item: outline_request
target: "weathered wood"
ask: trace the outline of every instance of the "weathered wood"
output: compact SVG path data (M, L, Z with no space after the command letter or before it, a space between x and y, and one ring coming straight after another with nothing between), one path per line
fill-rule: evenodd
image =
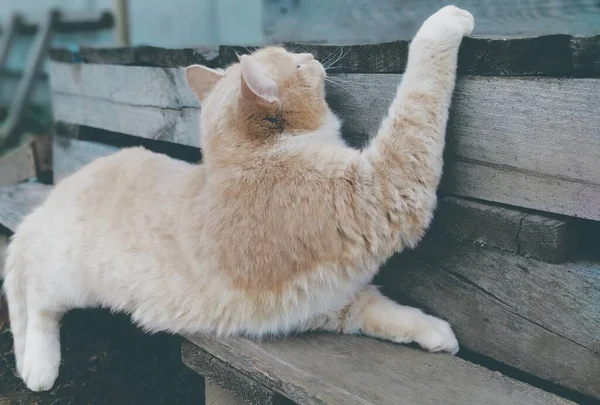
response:
M445 197L439 200L432 227L433 230L449 234L462 240L474 242L519 254L528 257L534 257L547 262L556 263L564 262L570 255L574 246L573 240L574 234L572 221L545 216L529 212L514 209L504 206L455 197Z
M44 201L52 187L36 183L24 183L19 185L9 186L0 186L0 224L14 232L17 226L23 218Z
M55 119L67 122L150 139L168 141L181 144L195 146L199 146L199 110L195 108L165 108L146 105L123 104L99 98L80 97L67 94L53 93L52 97L53 103L53 111Z
M30 178L36 176L36 170L34 154L32 146L33 140L28 142L24 142L16 148L10 150L0 157L0 186L14 185Z
M49 145L50 137L43 135L33 135L28 133L23 136L22 143L18 146L5 152L0 158L0 186L13 185L27 180L36 176L39 176L50 169L51 163L51 153Z
M600 105L597 100L600 89L600 81L593 79L543 79L467 77L458 81L450 117L445 176L442 188L449 193L546 211L598 220L600 216L600 160L598 156L600 152ZM365 139L363 134L375 132L394 95L398 78L391 75L340 75L346 82L343 87L328 88L330 104L344 119L344 132L356 138Z
M383 269L377 280L378 284L384 285L387 292L400 299L407 297L432 312L447 319L452 325L462 346L524 371L577 391L600 398L600 306L600 262L580 262L561 265L549 264L470 244L455 241L432 231L415 251L394 257Z
M600 152L600 106L596 99L600 91L600 79L581 79L485 78L468 76L458 80L449 128L446 173L442 187L448 193L545 211L600 220L600 161L597 157ZM76 65L54 62L50 66L55 119L153 139L165 140L195 146L199 146L198 111L199 105L185 83L182 69L88 65ZM400 75L353 74L336 76L346 83L328 85L328 99L332 108L344 118L344 135L352 145L365 144L369 134L376 130L394 95Z
M217 385L210 382L206 382L205 389L205 405L248 405L248 403L239 397L233 394Z
M49 135L35 135L32 145L32 149L34 157L36 172L38 176L43 173L52 170L52 137Z
M550 35L540 37L499 40L479 38L465 38L460 48L458 70L458 74L509 76L600 77L600 36L584 37L564 35ZM85 63L163 67L183 67L194 64L201 64L212 67L223 67L238 61L237 54L246 54L253 49L227 46L190 49L171 49L143 46L130 48L80 48L77 53L63 49L53 49L50 56L54 61L71 63L77 60ZM296 52L311 52L319 60L331 66L330 73L402 73L405 68L408 52L409 41L397 41L375 45L332 46L292 43L284 45L289 49Z
M598 220L600 213L600 207L597 203L599 194L598 184L576 181L548 175L523 171L511 166L502 167L474 161L462 161L459 156L456 160L446 165L444 178L441 187L444 192L462 196L475 198L544 211L572 216ZM566 164L568 157L556 154L556 158ZM589 162L597 162L596 159Z
M73 173L94 160L100 157L109 155L118 151L119 148L94 142L77 140L59 136L55 136L53 144L53 166L54 182L56 183Z
M57 62L52 62L49 67L50 75L50 86L53 94L63 94L97 99L120 104L154 107L179 110L187 108L199 109L200 104L187 85L183 69L175 68L154 68L134 66L128 67L121 66L86 64L72 64Z
M285 339L259 343L239 338L222 340L200 335L186 336L188 340L243 375L255 380L266 388L277 392L300 405L382 405L402 403L406 405L451 404L562 404L570 402L545 392L457 358L446 355L432 355L421 351L368 338L327 334L292 336ZM183 362L193 368L197 351L190 349L184 352Z
M206 386L206 392L209 391L208 385L217 385L223 389L231 393L235 393L237 396L251 404L270 405L291 405L290 401L269 389L266 388L250 377L243 374L230 367L227 363L213 356L204 350L193 344L184 340L181 348L182 356L185 360L187 366L201 375L205 378Z

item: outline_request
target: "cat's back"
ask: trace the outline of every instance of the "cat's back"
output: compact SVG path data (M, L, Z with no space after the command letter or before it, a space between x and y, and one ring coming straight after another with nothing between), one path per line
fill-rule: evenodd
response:
M42 205L27 217L17 232L26 228L46 229L51 228L56 232L65 231L73 232L77 228L88 233L103 231L117 232L122 227L133 222L140 223L152 219L148 225L166 217L174 205L180 203L178 196L186 194L182 183L194 166L139 147L125 149L109 156L99 158L59 182ZM157 207L167 215L156 216Z

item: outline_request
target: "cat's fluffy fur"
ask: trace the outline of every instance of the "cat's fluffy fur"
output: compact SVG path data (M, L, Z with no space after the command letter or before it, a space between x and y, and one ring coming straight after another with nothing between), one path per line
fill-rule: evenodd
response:
M382 263L394 253L417 244L431 221L441 174L445 129L454 84L459 43L474 27L470 13L448 5L426 21L411 44L407 69L396 97L377 135L362 152L343 145L339 122L324 102L324 68L309 54L293 54L276 47L260 50L221 72L195 65L186 69L187 82L202 102L201 125L204 164L191 165L135 147L97 160L58 184L45 202L21 223L8 249L5 286L10 311L18 372L31 390L47 390L55 383L60 361L59 326L61 315L70 308L101 306L128 313L147 330L258 336L314 329L365 334L403 343L416 342L427 350L456 352L459 346L449 324L415 309L393 303L368 284Z

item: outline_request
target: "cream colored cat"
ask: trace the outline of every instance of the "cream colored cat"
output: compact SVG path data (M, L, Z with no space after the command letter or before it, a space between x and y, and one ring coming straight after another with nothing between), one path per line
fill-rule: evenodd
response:
M324 102L324 68L309 54L294 54L277 47L262 49L221 72L196 65L186 69L188 84L202 102L201 125L204 164L195 166L135 147L97 160L58 184L45 202L22 222L8 248L5 288L9 306L18 372L31 390L48 390L57 378L60 361L59 324L61 316L71 308L102 306L127 313L146 330L258 337L307 330L324 330L370 335L400 343L415 342L430 351L458 352L458 343L448 323L415 309L394 303L369 284L381 264L394 253L416 245L428 227L436 202L436 189L440 180L446 123L455 80L457 53L462 38L473 30L473 17L467 12L448 5L427 19L411 43L407 68L396 97L377 135L362 152L343 145L339 122Z

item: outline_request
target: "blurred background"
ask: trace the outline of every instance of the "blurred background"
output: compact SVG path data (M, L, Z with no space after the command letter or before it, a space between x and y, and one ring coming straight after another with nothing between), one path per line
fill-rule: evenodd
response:
M193 46L193 39L203 35L201 27L206 27L202 20L206 13L190 13L189 10L197 10L199 5L212 3L191 0L0 0L0 38L5 37L12 15L19 14L23 24L17 29L8 50L4 64L0 64L0 105L8 105L14 94L19 77L24 71L28 55L34 42L35 29L43 19L48 10L53 8L61 11L62 19L70 22L72 25L52 34L50 42L52 47L74 48L80 45L89 46L121 46L150 45L175 48ZM45 104L49 99L47 86L43 84L35 87L32 97L33 104ZM42 83L46 80L43 76Z
M50 48L56 47L76 51L79 46L111 47L145 45L175 48L191 47L198 38L209 38L212 31L208 21L216 3L212 1L199 2L191 0L0 0L0 160L24 162L24 155L37 153L24 146L20 151L14 148L26 144L35 136L38 154L46 154L47 140L51 125L51 116L47 66L47 55ZM32 173L7 161L1 164L0 185L16 184ZM53 31L45 38L40 33L51 9L58 11ZM44 169L45 162L37 162L37 175ZM6 156L9 151L15 156ZM190 10L204 11L190 13Z

